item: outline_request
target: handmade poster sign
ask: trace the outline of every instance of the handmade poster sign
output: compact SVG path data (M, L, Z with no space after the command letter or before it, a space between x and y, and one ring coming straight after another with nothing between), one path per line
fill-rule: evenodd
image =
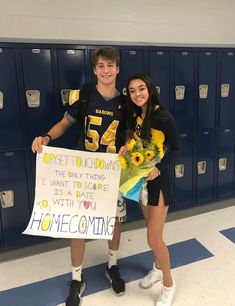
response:
M24 234L55 237L58 238L81 238L112 239L115 221L120 177L120 166L117 154L88 152L43 146L43 152L37 154L36 165L36 182L34 206L30 220Z

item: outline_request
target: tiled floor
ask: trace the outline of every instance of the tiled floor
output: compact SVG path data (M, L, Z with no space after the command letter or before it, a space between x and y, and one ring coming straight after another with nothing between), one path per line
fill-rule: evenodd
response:
M170 250L174 278L177 286L177 290L173 306L235 306L235 295L234 291L235 279L235 205L231 204L219 209L208 211L202 209L202 213L189 216L181 214L181 218L172 218L173 214L169 214L169 220L166 224L165 231L165 238ZM140 221L141 227L123 232L119 255L120 259L119 263L124 277L127 283L127 290L124 296L116 297L109 288L109 285L104 275L105 263L107 259L107 241L93 241L87 242L86 256L84 264L84 273L87 285L82 302L82 306L106 305L111 306L133 305L138 306L153 306L159 294L160 284L156 284L152 289L144 290L138 287L138 281L152 265L152 257L146 242L146 229L142 227L144 223ZM62 306L68 291L67 283L70 279L70 255L68 246L22 258L3 261L0 265L0 306Z

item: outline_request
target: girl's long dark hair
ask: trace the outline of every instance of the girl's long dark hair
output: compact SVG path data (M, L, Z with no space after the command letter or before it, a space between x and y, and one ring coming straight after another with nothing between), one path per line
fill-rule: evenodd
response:
M149 98L147 102L147 108L141 131L140 137L144 140L149 141L151 140L151 124L154 111L158 105L160 108L158 109L163 110L165 108L160 101L159 95L156 87L152 80L146 75L141 73L137 73L132 76L128 81L127 86L127 133L128 138L132 138L135 128L136 121L136 117L141 115L141 108L133 103L130 98L129 87L131 81L139 79L143 81L146 85L149 94Z

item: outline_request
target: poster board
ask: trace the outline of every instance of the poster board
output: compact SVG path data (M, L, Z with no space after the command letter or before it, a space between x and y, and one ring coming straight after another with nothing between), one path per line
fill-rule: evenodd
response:
M120 177L120 166L117 154L88 152L44 146L42 153L37 153L36 164L36 181L34 205L30 220L26 229L23 233L31 235L47 236L58 238L112 239L115 221Z

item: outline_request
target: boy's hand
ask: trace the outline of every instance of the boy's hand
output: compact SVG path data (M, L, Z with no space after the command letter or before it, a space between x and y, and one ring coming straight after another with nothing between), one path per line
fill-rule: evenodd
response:
M41 153L42 151L42 145L48 145L49 141L50 141L49 137L47 137L39 136L35 138L33 142L31 147L33 152L36 153L36 152Z

